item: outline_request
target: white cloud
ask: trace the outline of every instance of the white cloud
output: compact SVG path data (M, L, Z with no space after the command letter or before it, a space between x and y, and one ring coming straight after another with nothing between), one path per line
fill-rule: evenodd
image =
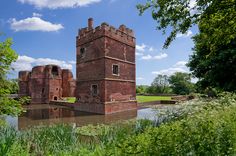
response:
M137 77L136 80L144 80L144 78L142 77Z
M174 67L178 67L181 68L186 67L187 62L185 61L181 61L177 62L174 66Z
M59 66L64 69L68 69L72 70L73 66L72 62L70 61L68 62L60 60L53 59L47 58L34 58L26 56L22 55L24 56L19 56L16 62L12 63L12 66L14 70L18 71L27 70L31 70L33 66L39 65L43 65L54 64Z
M33 16L34 17L42 17L42 14L36 13L34 11Z
M157 50L154 48L154 47L146 45L147 44L142 43L141 45L136 45L136 50L139 52L152 52Z
M70 64L76 64L76 61L69 61Z
M64 28L61 24L54 24L47 21L45 21L38 17L31 17L17 21L15 18L11 19L10 20L11 29L15 30L16 31L45 31L43 32L57 31Z
M26 3L32 5L33 5L37 8L47 8L51 9L64 8L73 8L77 7L86 6L90 4L97 3L101 1L102 0L17 0L22 3Z
M137 56L143 56L145 54L137 52L134 54Z
M148 60L152 59L152 56L148 54L149 55L142 56L141 59L144 60Z
M185 69L181 68L171 68L173 67L166 69L158 71L153 71L152 74L156 74L159 75L157 74L166 75L172 75L177 72L187 72Z
M149 51L152 52L155 50L153 47L149 47Z
M161 53L158 55L154 56L148 55L150 54L142 56L141 59L144 60L160 60L165 58L169 56L165 53Z
M157 74L157 75L159 74L164 75L168 75L168 76L172 75L177 72L180 72L189 73L189 70L186 65L187 62L185 61L179 61L172 66L172 67L165 69L157 71L153 71L152 74Z
M136 45L136 50L142 52L144 52L147 46L148 45L143 44L141 45Z
M159 55L157 55L152 58L158 60L159 60L167 57L168 55L166 53L162 53Z
M178 33L176 36L177 38L186 37L184 38L192 36L192 34L193 34L191 30L189 30L184 34Z

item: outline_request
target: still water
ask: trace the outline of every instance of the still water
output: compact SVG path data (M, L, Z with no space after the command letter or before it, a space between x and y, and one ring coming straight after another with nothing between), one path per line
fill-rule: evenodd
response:
M143 108L136 110L129 111L107 115L99 115L97 114L78 111L67 107L61 106L50 105L44 104L40 104L42 105L30 105L25 107L26 111L25 113L18 117L14 117L8 116L4 117L5 119L10 125L15 127L20 130L30 128L36 126L43 125L62 124L72 124L76 126L81 126L91 124L97 124L102 123L106 124L114 122L123 121L121 120L140 119L149 119L153 120L156 118L157 110L155 110L151 108Z

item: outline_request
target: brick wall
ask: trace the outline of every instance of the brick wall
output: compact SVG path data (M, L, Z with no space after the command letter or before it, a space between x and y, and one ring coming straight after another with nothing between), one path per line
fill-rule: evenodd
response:
M76 76L77 84L76 95L78 102L76 105L79 110L84 111L102 114L109 114L129 110L136 109L137 107L135 88L135 41L134 34L132 30L122 25L117 29L105 23L103 23L99 26L95 28L91 25L91 20L90 18L88 27L80 29L78 34L76 44L77 50L77 72ZM91 92L91 86L94 84L98 85L98 95L94 96ZM118 75L113 74L113 65L118 65L119 71Z

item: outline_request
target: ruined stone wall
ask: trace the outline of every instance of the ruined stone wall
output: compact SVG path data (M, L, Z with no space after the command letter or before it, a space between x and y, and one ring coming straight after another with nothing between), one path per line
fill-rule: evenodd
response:
M24 71L19 72L19 95L22 96L31 96L31 103L41 103L41 104L45 103L49 103L50 101L57 100L62 100L63 96L74 96L75 88L75 81L72 74L70 70L64 70L64 74L63 76L63 71L59 66L53 65L48 65L44 66L37 66L32 69L32 72L28 72ZM64 91L64 95L63 94L63 89Z
M19 78L19 89L20 87L19 93L18 93L20 97L25 96L30 96L29 88L29 84L30 74L32 74L28 71L20 71L18 76Z
M75 96L76 82L73 78L73 75L71 71L67 69L63 69L62 72L62 97L73 97Z
M46 95L47 89L47 87L45 87L45 73L44 71L45 67L43 66L37 66L32 69L32 70L30 82L31 83L30 87L31 85L30 91L31 89L31 103L45 103L47 98L47 93Z

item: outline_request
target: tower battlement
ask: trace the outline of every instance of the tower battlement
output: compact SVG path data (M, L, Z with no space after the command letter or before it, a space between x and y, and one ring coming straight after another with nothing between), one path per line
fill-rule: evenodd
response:
M88 26L79 30L76 40L77 47L76 48L76 73L76 87L77 109L83 111L104 114L108 114L130 110L137 109L135 82L135 38L133 30L129 29L124 25L120 25L118 29L106 23L102 23L101 25L94 28L93 25L93 21L90 17L88 21Z
M80 45L82 45L88 42L90 42L96 39L101 37L105 37L105 36L124 43L129 45L133 47L134 45L135 47L135 39L133 30L128 28L124 25L120 25L118 29L106 23L105 22L95 28L93 28L93 20L90 18L88 21L88 27L80 29L79 30L77 38L77 47Z

